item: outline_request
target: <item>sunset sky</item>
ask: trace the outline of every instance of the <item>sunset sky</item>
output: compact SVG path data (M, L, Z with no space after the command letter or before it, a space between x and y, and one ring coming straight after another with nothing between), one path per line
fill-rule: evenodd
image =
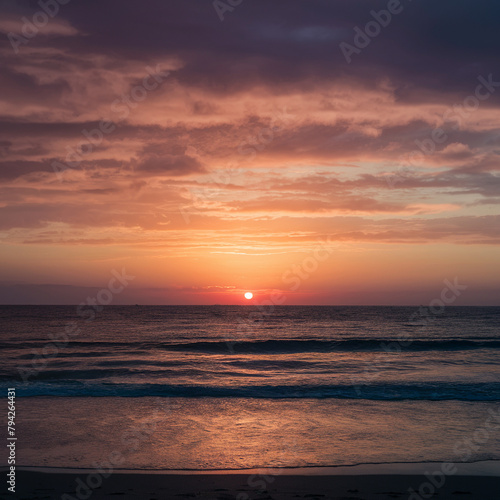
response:
M231 0L150 0L143 2L104 0L59 0L50 18L35 1L0 1L0 130L0 302L7 304L78 304L107 286L114 270L135 277L123 292L114 294L112 304L242 304L246 290L253 292L256 305L279 291L281 304L426 304L439 297L446 279L468 286L454 304L498 305L500 294L500 131L499 2L491 0L388 1L342 0ZM393 9L386 27L371 23L373 38L358 35L380 10Z

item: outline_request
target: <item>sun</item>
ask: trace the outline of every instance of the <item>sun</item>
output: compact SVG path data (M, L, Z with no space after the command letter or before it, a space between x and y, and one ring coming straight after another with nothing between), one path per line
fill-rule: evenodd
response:
M253 297L253 293L249 292L246 292L244 295L244 297L248 300L252 299Z

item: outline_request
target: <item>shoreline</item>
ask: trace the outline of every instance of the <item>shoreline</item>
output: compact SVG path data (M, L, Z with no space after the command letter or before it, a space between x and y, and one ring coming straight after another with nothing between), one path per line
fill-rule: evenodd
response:
M352 475L357 476L364 475L423 475L427 472L437 470L446 462L434 461L430 462L404 462L374 463L343 465L288 467L262 467L243 469L143 469L117 468L113 469L113 474L164 475L187 475L191 476L206 475L238 475L269 474L279 476L285 475L292 476L337 476ZM466 463L454 463L457 470L454 476L463 476L500 477L500 460L486 460ZM96 468L87 468L31 466L16 466L16 472L33 472L45 474L91 474L95 472ZM2 466L0 471L5 472L9 468Z
M188 500L192 499L229 500L387 500L391 499L410 500L420 500L424 498L438 498L442 500L499 500L500 476L462 475L446 475L433 472L436 468L430 468L427 475L417 474L329 474L324 471L322 475L267 474L265 469L234 473L183 474L175 473L168 474L163 471L136 473L105 471L86 473L81 471L77 473L46 472L18 469L16 476L16 491L10 497L26 500L45 499L59 499L70 500L83 499L102 500L113 498L124 500Z

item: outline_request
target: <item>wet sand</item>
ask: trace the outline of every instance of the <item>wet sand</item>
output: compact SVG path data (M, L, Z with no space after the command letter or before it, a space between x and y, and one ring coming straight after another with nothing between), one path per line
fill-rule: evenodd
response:
M249 474L234 473L230 474L213 473L209 474L176 474L115 472L107 477L95 473L52 473L18 470L16 476L16 493L5 497L34 500L56 499L69 500L79 499L162 500L169 499L182 500L186 499L257 500L325 500L329 499L348 500L373 500L396 499L419 500L423 498L437 498L441 500L498 500L500 496L500 476L448 476L433 479L438 484L444 481L442 486L436 487L423 475L388 474L376 475L292 475L288 474L272 475L265 472Z

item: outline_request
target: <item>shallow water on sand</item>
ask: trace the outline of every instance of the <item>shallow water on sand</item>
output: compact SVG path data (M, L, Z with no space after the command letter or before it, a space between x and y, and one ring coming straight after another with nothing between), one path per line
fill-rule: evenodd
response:
M482 460L500 459L500 432L489 429L488 424L500 426L500 403L446 401L429 403L420 401L376 401L325 399L321 400L310 399L278 400L227 398L43 398L18 399L18 465L93 468L96 463L104 465L116 454L121 457L119 468L144 469L214 469L348 465L363 463L449 461L458 463Z

